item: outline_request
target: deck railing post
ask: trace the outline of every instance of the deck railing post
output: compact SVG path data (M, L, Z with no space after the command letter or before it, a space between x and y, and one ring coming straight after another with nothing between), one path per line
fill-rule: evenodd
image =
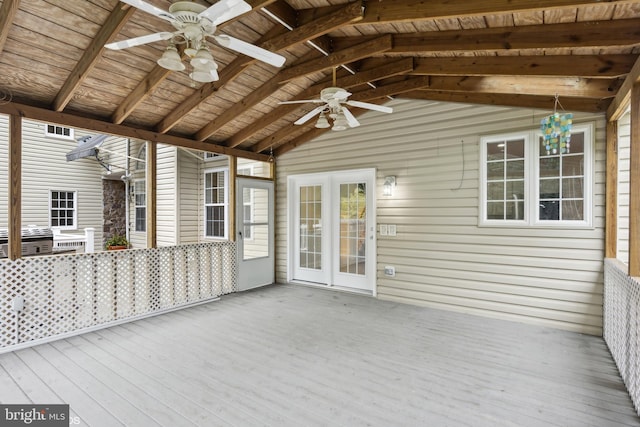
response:
M94 241L95 232L95 228L91 227L89 227L84 229L85 235L85 253L91 253L95 252Z

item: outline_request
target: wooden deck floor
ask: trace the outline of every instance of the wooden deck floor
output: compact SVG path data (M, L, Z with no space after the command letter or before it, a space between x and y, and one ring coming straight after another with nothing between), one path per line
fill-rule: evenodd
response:
M23 350L0 355L0 403L69 403L73 416L80 417L82 426L188 426L263 426L361 426L640 426L629 398L602 338L380 301L369 297L296 286L274 286L225 297L220 301Z

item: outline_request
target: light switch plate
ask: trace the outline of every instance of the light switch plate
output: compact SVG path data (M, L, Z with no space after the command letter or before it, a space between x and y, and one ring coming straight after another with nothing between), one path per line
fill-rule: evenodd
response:
M391 236L396 236L396 225L394 224L389 224L388 227L388 235Z
M381 236L385 236L388 235L388 226L385 224L380 224L379 227L379 231Z

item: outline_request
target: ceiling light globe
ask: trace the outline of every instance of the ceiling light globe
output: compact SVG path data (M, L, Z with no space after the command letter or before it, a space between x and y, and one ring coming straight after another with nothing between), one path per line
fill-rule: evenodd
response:
M348 123L345 117L342 113L340 113L335 120L332 129L334 131L342 131L347 129L348 127Z
M183 64L175 46L170 45L165 51L160 59L157 60L158 65L166 69L174 71L181 71L185 69L185 65Z
M211 70L205 66L195 66L189 76L192 80L203 83L206 83L215 81L218 73L214 71L216 70Z
M315 126L316 128L323 129L331 127L324 113L321 113Z

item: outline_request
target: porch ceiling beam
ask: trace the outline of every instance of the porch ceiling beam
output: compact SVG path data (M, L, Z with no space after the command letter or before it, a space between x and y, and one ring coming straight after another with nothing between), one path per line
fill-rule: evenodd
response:
M438 90L421 89L419 90L407 92L399 96L401 98L416 99L447 102L465 103L485 105L506 106L528 108L537 108L545 110L549 110L553 108L555 97L551 95L497 94L479 94L471 92L454 92ZM610 101L607 99L573 98L562 98L561 103L566 110L575 111L592 112L596 113L605 111Z
M620 77L626 75L633 66L639 56L635 55L551 55L547 56L491 56L415 58L416 65L411 74L416 75L443 75L476 76L498 75L543 76L565 77L572 75L577 77L604 78Z
M417 77L412 77L402 81L380 86L376 88L354 93L350 98L351 100L362 101L369 101L386 97L428 86L430 78L427 76L421 76ZM279 143L279 141L284 140L292 131L291 126L297 125L288 125L269 136L258 143L257 147L264 147L263 150ZM315 126L312 119L305 124L297 127L299 128L307 128ZM297 143L296 148L299 144L300 140L296 138ZM320 129L324 132L328 129ZM283 145L289 145L288 142Z
M371 81L375 81L405 73L413 69L413 60L409 58L397 60L383 65L376 65L370 69L365 69L353 75L344 76L338 79L338 84L343 88L348 89ZM276 108L227 140L226 145L231 147L235 147L270 124L284 117L303 106L299 104L284 104ZM323 88L327 87L329 83L325 81L308 88L292 99L295 100L302 100L318 96L318 95ZM260 152L270 147L273 143L271 139L264 139L250 148L255 152Z
M341 50L331 55L308 61L297 66L290 67L281 73L281 82L285 83L291 80L325 69L336 67L343 64L355 61L374 55L383 53L392 48L392 35L385 35Z
M630 104L631 90L634 84L640 81L640 56L638 58L622 84L607 111L607 116L609 120L618 120L622 115Z
M4 0L0 8L0 53L2 53L5 44L8 36L9 31L12 25L13 20L18 10L20 0Z
M137 128L129 126L63 112L58 112L47 109L14 102L0 103L0 114L16 115L33 120L56 123L65 126L89 130L93 132L97 132L163 143L169 145L207 151L220 154L233 155L244 158L261 161L268 162L269 156L243 150L226 147L210 143L197 141L188 138L158 133L150 130Z
M520 49L553 49L585 47L590 48L628 47L640 43L640 18L608 21L531 25L512 27L504 27L424 32L420 33L393 34L393 48L385 53L390 54L401 54L408 55L422 53L497 51L514 51ZM337 49L344 45L349 45L371 39L372 35L361 37L333 37L333 42Z
M600 79L587 79L566 77L560 78L529 76L500 76L466 77L431 76L430 90L470 92L475 93L509 94L544 95L559 95L562 103L562 97L601 98L613 98L621 81L617 79L610 80Z
M203 141L208 138L225 125L241 114L250 109L261 101L267 98L274 92L281 88L282 75L287 73L281 71L260 87L246 96L239 102L227 109L220 115L206 125L195 134L195 138L199 141ZM312 38L318 36L318 32L323 33L338 26L350 21L358 14L349 15L358 9L353 7L354 3L350 3L348 7L342 8L338 11L298 28L301 32L307 29L313 34ZM314 71L321 71L326 68L324 66Z
M560 8L590 6L602 3L601 0L582 1L576 0L494 0L490 1L482 0L459 0L455 1L441 0L434 0L419 2L411 0L397 0L388 2L375 1L367 2L364 19L358 24L391 23L476 16L491 15L495 14L536 11L541 11ZM638 3L638 0L614 0L609 3L622 4Z
M58 111L62 111L68 105L77 89L83 82L89 74L101 56L104 45L113 39L131 16L137 9L129 6L123 7L122 3L118 3L89 45L84 51L82 56L65 81L52 104L53 110Z
M164 68L156 64L151 71L136 87L116 109L112 116L113 123L120 124L137 108L139 104L149 97L157 88L169 75L172 71ZM249 2L254 10L257 8L261 9L275 2L275 0L250 0ZM235 18L219 25L218 28L223 28L239 18ZM179 45L178 48L182 54L183 47Z
M337 12L334 11L325 17L298 27L291 31L287 31L275 37L258 43L262 48L272 51L279 51L327 33L343 25L355 22L362 19L361 1L351 3ZM244 55L240 55L220 71L220 78L218 82L207 83L203 85L156 125L156 130L161 133L167 132L183 118L215 92L219 88L232 81L246 69L257 61Z

